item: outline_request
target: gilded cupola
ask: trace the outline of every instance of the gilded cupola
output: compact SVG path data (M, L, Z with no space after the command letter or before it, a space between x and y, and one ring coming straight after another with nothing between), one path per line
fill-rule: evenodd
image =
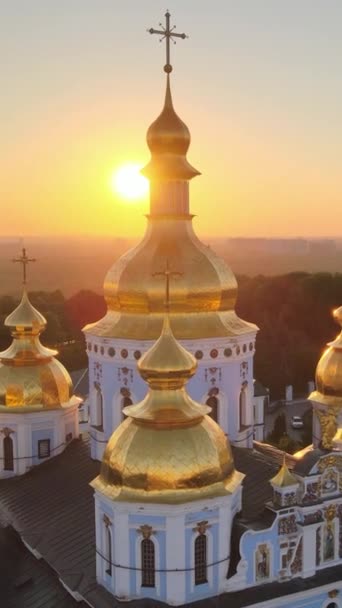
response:
M185 385L196 370L196 360L176 341L166 316L160 338L138 362L138 369L149 388L147 395L141 403L123 408L126 419L114 432L105 449L100 475L92 483L93 487L114 500L134 502L179 503L230 494L243 477L235 471L231 449L222 430L208 415L211 409L192 400L186 390Z
M5 326L10 327L13 340L8 349L0 353L0 410L19 412L50 408L54 409L62 407L68 403L72 394L72 383L69 374L60 362L53 357L58 353L42 345L40 341L40 335L46 326L46 321L42 314L31 304L25 287L21 301L17 308L5 319Z
M286 463L286 458L284 453L283 461L282 465L277 473L270 481L271 485L276 488L286 488L298 485L298 481L292 473L290 472Z
M258 331L256 326L241 319L234 313L237 296L237 282L230 268L212 250L198 239L193 230L191 214L189 208L189 180L200 173L189 164L186 156L190 142L190 131L175 111L171 94L169 44L172 38L186 38L185 34L177 34L170 26L170 15L166 12L166 27L161 30L149 30L151 34L161 35L167 41L166 74L166 92L164 106L161 113L148 129L147 140L152 158L142 171L150 180L150 211L146 233L142 242L122 256L107 273L104 284L104 294L108 311L101 320L84 328L86 333L106 338L141 340L156 340L161 331L164 313L164 294L162 284L155 277L164 267L168 258L171 270L178 269L179 275L173 282L173 301L170 313L170 324L177 339L194 339L238 336Z
M316 370L316 390L310 394L310 400L327 406L336 407L341 407L342 401L342 330L333 342L328 343L328 348L326 349L318 363ZM333 311L334 320L342 327L342 306Z
M188 180L200 174L197 170L190 165L186 158L191 139L189 130L185 123L179 118L174 109L172 99L169 74L167 74L166 90L164 106L162 111L156 120L152 123L147 132L147 143L151 153L151 160L141 172L150 180Z

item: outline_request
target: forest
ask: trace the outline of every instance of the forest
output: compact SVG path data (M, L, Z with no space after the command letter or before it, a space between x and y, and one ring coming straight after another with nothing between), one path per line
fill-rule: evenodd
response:
M326 345L339 331L332 317L332 310L342 304L342 273L312 273L298 272L277 276L238 276L239 289L236 309L239 316L258 325L259 329L255 359L255 377L270 389L271 400L284 398L285 385L292 383L296 396L306 395L308 381L313 379L316 365ZM72 371L87 366L82 327L86 324L95 321L105 314L106 307L102 296L90 291L81 291L69 298L65 298L62 292L58 290L51 292L31 292L30 297L32 302L46 317L48 324L41 340L45 344L58 347L60 360ZM18 300L11 296L1 296L0 301L0 350L6 349L10 342L9 330L4 325L5 317L17 306Z

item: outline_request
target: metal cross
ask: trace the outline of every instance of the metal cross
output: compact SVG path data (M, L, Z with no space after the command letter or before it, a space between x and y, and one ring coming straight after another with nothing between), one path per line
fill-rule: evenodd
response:
M151 34L156 34L161 35L160 42L162 42L165 38L166 42L166 63L164 67L164 71L169 74L172 70L172 66L170 63L170 41L172 40L173 43L176 44L175 38L179 38L184 39L188 37L184 32L182 34L174 32L176 26L170 27L170 14L168 10L165 15L166 20L166 24L165 28L160 22L159 25L162 29L158 30L151 28L147 31Z
M168 313L170 310L170 278L177 276L181 276L184 274L176 271L171 271L169 267L169 262L167 258L166 263L165 271L153 273L153 275L151 276L158 277L164 277L166 285L165 286L166 295L165 302L165 308Z
M28 264L32 262L36 262L36 259L32 258L29 258L26 253L26 249L24 248L23 247L21 257L17 258L15 258L12 260L14 263L18 263L22 264L23 270L23 284L26 285L27 273L27 272L26 268Z

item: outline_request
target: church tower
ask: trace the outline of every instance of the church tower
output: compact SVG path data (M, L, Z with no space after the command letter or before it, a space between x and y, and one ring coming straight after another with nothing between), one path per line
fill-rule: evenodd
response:
M23 254L17 261L23 265L23 293L20 305L5 319L5 326L10 327L13 340L9 348L0 353L0 477L9 477L24 474L33 467L61 453L69 442L78 435L78 408L81 400L73 395L71 379L66 369L55 357L57 351L44 347L40 341L40 335L46 327L46 321L42 314L31 305L26 289L26 265L31 261L23 248Z
M117 597L127 600L146 597L177 605L217 595L225 589L230 560L230 543L233 518L241 510L242 482L244 475L235 470L231 449L221 428L209 417L210 407L194 402L187 393L185 385L196 372L196 359L175 340L166 315L160 338L138 361L138 372L148 386L148 393L141 402L124 408L125 419L114 432L105 448L100 475L92 482L95 492L97 581Z
M166 272L172 284L173 295L170 313L170 323L175 336L198 360L198 372L189 384L189 392L196 400L211 406L211 415L221 426L232 442L236 442L240 446L251 446L253 438L253 359L257 326L238 318L234 308L237 296L237 282L232 272L218 256L198 239L193 230L189 199L189 181L200 173L188 162L186 155L190 144L190 133L188 128L175 112L171 93L170 76L172 70L169 47L171 38L186 38L185 34L178 34L170 26L170 15L167 11L165 28L158 30L151 29L149 33L161 35L166 40L166 89L164 105L161 113L148 129L147 141L151 154L151 160L142 171L150 182L150 210L146 234L141 243L121 257L109 271L105 279L104 292L108 310L104 318L84 329L89 360L89 386L92 447L92 458L101 459L105 445L112 432L124 418L123 407L144 398L146 387L136 370L136 362L158 337L163 323L165 295L161 278Z

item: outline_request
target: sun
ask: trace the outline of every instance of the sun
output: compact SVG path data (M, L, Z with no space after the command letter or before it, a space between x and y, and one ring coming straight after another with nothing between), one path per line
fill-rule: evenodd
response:
M149 186L148 181L140 172L141 167L137 164L130 163L122 166L113 172L111 179L111 188L113 192L118 194L125 199L133 201L135 200L144 198L148 191Z

